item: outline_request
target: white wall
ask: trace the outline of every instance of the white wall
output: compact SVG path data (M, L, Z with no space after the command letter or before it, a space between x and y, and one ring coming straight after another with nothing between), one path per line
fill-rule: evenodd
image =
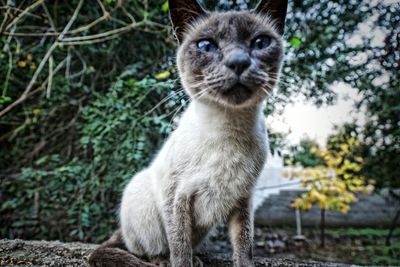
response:
M284 177L283 173L290 169L283 166L283 159L277 155L268 155L267 163L266 163L262 172L258 179L253 197L253 210L257 209L267 197L271 194L278 194L280 190L285 189L300 189L300 179L291 179Z

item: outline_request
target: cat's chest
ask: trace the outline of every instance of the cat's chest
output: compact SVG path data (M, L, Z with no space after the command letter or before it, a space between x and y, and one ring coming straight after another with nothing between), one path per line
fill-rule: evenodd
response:
M239 143L237 139L233 141L226 137L226 140L214 140L206 142L201 145L203 151L199 154L192 154L188 168L189 172L185 178L191 181L187 184L191 186L194 191L194 210L197 225L208 226L226 221L233 210L241 200L250 198L250 194L265 160L265 152L262 144L255 140L248 142ZM201 152L198 149L197 153Z
M256 170L261 168L260 164L264 163L265 151L265 142L259 138L254 137L240 138L232 134L230 135L227 134L214 137L210 136L202 138L198 136L191 141L187 146L184 146L185 152L184 163L189 176L201 176L196 179L206 180L211 186L222 187L227 190L243 184L242 177L248 176Z
M262 116L253 115L247 120L235 121L225 118L220 114L216 113L201 118L189 108L179 127L171 139L166 160L172 159L170 166L172 166L177 184L176 195L183 194L193 196L194 216L197 224L201 226L210 226L216 223L226 221L234 209L245 199L250 198L251 191L265 162L267 137L263 125Z

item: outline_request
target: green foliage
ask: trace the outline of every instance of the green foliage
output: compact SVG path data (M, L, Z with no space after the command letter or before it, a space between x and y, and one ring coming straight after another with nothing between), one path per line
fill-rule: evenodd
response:
M329 234L337 237L338 236L344 235L351 236L371 236L384 237L388 235L389 229L385 229L367 228L339 228L335 229L327 229L327 234ZM400 229L397 229L393 234L393 236L399 236L400 238Z
M168 80L163 83L147 77L136 81L136 65L125 70L106 94L95 94L95 99L84 108L82 116L83 121L80 125L82 135L80 139L85 154L90 154L94 155L91 166L96 175L102 177L106 183L111 183L118 177L125 181L133 176L133 174L145 167L151 159L166 136L172 129L172 117L180 106L180 101L184 97L182 93L175 93L173 81ZM166 94L168 101L162 108L155 108Z
M360 146L353 152L353 157L360 157L365 158L361 168L364 175L375 180L378 188L388 187L392 188L396 188L400 186L400 174L397 165L399 159L400 151L399 142L400 134L393 124L398 122L400 114L394 114L377 111L373 117L369 117L365 126L361 127L355 122L351 122L335 127L335 133L328 138L327 146L329 150L334 151L340 149L338 146L347 140L357 137L360 142ZM387 120L385 125L376 125L378 119L381 120ZM390 109L396 109L395 105Z
M64 1L46 1L32 9L16 23L12 23L19 13L39 1L10 1L0 0L1 9L0 20L0 112L9 107L14 107L0 117L0 234L5 237L97 241L104 240L115 227L115 213L121 190L128 179L147 164L173 126L173 118L186 104L182 92L173 90L176 71L174 66L175 42L170 31L166 1L109 0L97 1L93 4L85 1L71 28L61 40L44 64L26 98L18 102L59 34L69 22L80 0ZM274 97L270 97L266 113L281 109L287 103L298 97L303 97L319 105L334 102L336 96L330 88L335 82L344 81L357 88L364 98L358 105L367 107L368 120L364 130L357 133L365 138L365 145L359 152L365 159L364 170L381 185L399 186L399 102L399 53L398 31L399 27L398 4L388 7L368 1L341 0L337 1L295 0L290 3L285 38L287 42L285 63L281 83ZM365 35L360 45L347 42L358 30L360 23L367 20L372 13L379 17L371 23L383 30L387 40L384 46L375 45L372 34ZM242 9L254 7L257 1L204 1L204 6L213 9ZM283 147L282 134L271 132L272 148ZM319 160L308 155L306 149L298 161L313 166ZM361 53L367 57L365 62L358 63L354 61ZM16 9L5 5L11 2L16 2ZM106 39L96 38L100 34L108 34ZM74 38L80 42L68 42L66 38ZM126 28L114 36L109 33ZM372 84L383 76L388 78ZM93 38L88 42L81 42L86 38Z
M394 266L399 266L400 262L400 242L396 242L390 246L385 246L380 244L376 245L369 245L362 249L355 249L354 246L345 246L344 249L347 253L351 255L354 260L352 263L362 265Z
M276 154L275 153L280 156L282 156L283 151L286 147L286 136L285 134L274 130L270 128L267 129L268 133L269 148L272 154Z
M110 217L104 212L112 210L112 205L105 203L96 203L94 196L104 189L95 179L99 178L90 176L90 169L88 165L77 162L66 165L61 164L58 154L37 161L34 167L23 169L21 174L13 179L2 181L2 192L13 197L6 197L0 206L2 228L1 236L32 238L48 238L66 240L87 240L86 231L93 227L94 233L100 234L106 232L112 224ZM45 165L51 166L51 170L46 169ZM104 238L103 235L96 238Z
M172 80L159 82L151 78L153 73L166 69L172 71L170 77L174 79L169 58L174 54L175 43L169 32L168 18L161 7L165 1L142 2L133 0L121 1L104 1L93 4L84 3L70 30L64 37L81 39L120 30L132 23L133 17L138 24L129 31L124 30L108 39L92 39L86 44L74 44L61 40L51 54L52 68L48 59L25 100L16 105L11 111L0 117L0 213L1 235L5 237L97 241L104 240L116 226L115 212L119 202L121 189L129 178L149 161L172 126L172 119L176 109L184 105L182 93L174 93ZM22 95L57 36L45 34L62 31L69 21L80 0L67 1L46 1L34 8L13 27L8 27L22 10L36 4L31 1L16 2L17 8L6 7L6 1L1 1L0 33L0 110L14 104ZM167 96L167 101L153 110L154 106ZM140 61L140 66L126 67Z
M304 138L296 145L289 147L289 151L285 155L285 162L291 165L299 165L305 167L314 167L323 164L323 159L313 152L313 148L314 150L319 147L316 141L309 138Z
M173 90L174 82L169 80L162 82L147 77L136 81L137 65L127 68L106 93L95 93L92 100L86 104L82 111L81 120L75 125L80 139L75 145L76 154L70 161L57 154L46 155L34 161L31 167L23 168L20 174L1 183L2 201L0 208L2 229L1 236L71 240L80 240L96 242L106 239L116 226L116 212L123 187L130 178L150 161L163 139L172 130L174 113L185 105L184 95ZM161 109L156 106L166 94L168 101Z
M297 48L301 46L302 42L300 38L296 37L292 37L289 41L292 47Z
M163 12L167 12L169 8L169 2L167 1L165 1L162 6L161 9Z

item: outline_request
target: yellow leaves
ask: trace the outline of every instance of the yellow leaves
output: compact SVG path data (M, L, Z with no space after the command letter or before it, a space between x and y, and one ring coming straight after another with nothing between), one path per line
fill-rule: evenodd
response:
M22 60L19 60L17 63L18 67L20 68L24 68L28 66L29 64L29 68L32 70L34 70L36 69L36 65L33 61L33 57L32 54L28 54L26 58Z
M350 206L346 204L342 204L341 206L340 204L339 211L342 213L346 213L350 210Z
M364 160L362 157L357 157L353 158L356 159L354 160L361 164L365 161Z
M36 115L40 113L41 111L42 110L38 108L34 108L32 111L33 114Z
M297 208L303 210L308 210L312 208L312 204L311 203L304 200L303 196L298 198L297 198L293 200L292 204L290 206L294 208Z
M341 147L344 151L339 151L339 153L332 153L328 151L320 150L316 151L324 160L324 166L320 166L293 171L292 175L301 179L302 187L309 190L294 200L291 206L301 209L307 210L311 208L314 204L318 205L320 209L333 210L343 213L347 213L350 209L350 203L357 201L356 192L371 192L371 183L362 176L358 174L361 170L360 159L353 160L350 152L351 148L347 145ZM350 155L344 155L349 152Z
M346 213L350 210L350 204L358 200L355 193L372 193L374 181L365 179L361 174L363 159L358 156L354 156L356 149L360 142L354 138L349 138L345 143L339 144L335 147L329 150L316 147L312 147L311 152L324 160L323 165L314 167L302 169L297 168L291 173L291 177L300 178L302 187L308 191L292 201L291 206L299 209L308 210L315 204L321 209L329 210Z
M23 60L17 62L18 66L18 67L23 68L25 68L27 64L27 62Z
M292 160L288 159L285 159L284 162L286 166L292 166L293 164Z
M311 201L313 202L317 200L318 198L319 193L314 189L311 189L310 193L309 191L309 196L308 196L310 200Z
M322 209L326 209L327 203L327 196L322 193L318 192L315 188L311 190L309 196L311 202L317 202L320 208Z
M342 152L343 151L345 153L349 151L349 145L347 144L340 144L340 146L339 146Z
M318 152L319 150L317 146L313 145L310 150L311 153L314 154L318 154Z
M155 75L155 78L158 80L163 80L169 78L171 74L169 70L165 70L165 71L160 72Z
M320 209L327 209L327 205L326 201L321 201L317 203L319 204L318 205Z

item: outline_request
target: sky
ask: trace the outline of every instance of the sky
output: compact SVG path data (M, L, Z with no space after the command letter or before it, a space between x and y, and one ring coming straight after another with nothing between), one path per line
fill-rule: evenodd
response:
M297 144L301 138L307 136L316 140L319 144L323 146L329 134L331 134L335 124L342 124L351 121L355 119L361 126L365 120L364 112L355 110L354 106L354 102L361 97L357 94L357 90L344 83L339 83L332 88L337 93L338 97L336 104L319 108L310 103L305 103L302 101L298 101L293 104L286 105L284 112L281 115L277 114L273 114L266 119L268 124L273 130L288 134L287 141L291 144Z

